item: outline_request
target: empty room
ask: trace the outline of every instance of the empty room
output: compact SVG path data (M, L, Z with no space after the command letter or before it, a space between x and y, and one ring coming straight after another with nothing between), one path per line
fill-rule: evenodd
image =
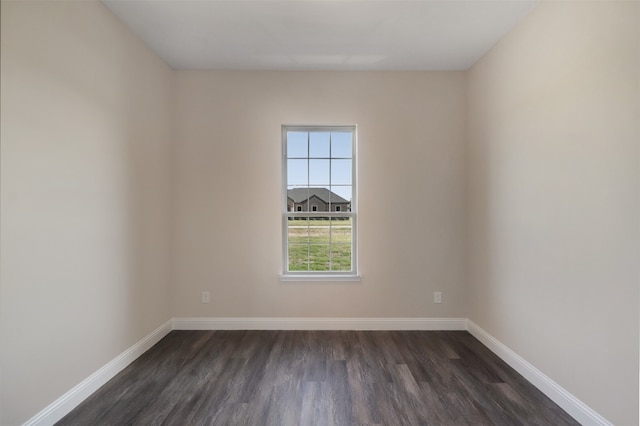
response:
M463 0L457 1L231 0L1 0L0 123L0 425L516 425L639 425L640 252L640 1Z

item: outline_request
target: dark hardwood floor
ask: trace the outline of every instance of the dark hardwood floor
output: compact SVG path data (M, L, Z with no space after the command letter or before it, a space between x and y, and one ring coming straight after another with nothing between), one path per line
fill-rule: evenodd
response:
M467 332L399 331L387 332L335 331L173 331L61 420L58 425L376 425L572 425L579 424Z

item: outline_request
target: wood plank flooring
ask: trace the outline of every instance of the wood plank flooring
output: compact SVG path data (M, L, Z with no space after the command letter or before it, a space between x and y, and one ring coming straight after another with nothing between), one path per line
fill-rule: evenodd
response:
M468 333L460 331L173 331L61 420L58 425L341 425L578 425L572 418Z

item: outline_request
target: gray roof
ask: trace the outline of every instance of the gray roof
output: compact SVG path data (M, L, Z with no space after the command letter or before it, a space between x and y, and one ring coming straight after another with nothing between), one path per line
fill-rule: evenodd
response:
M349 203L350 202L336 194L326 188L294 188L287 191L288 198L292 200L295 203L300 203L304 202L309 198L315 196L321 200L326 203L330 202L334 204L341 203Z

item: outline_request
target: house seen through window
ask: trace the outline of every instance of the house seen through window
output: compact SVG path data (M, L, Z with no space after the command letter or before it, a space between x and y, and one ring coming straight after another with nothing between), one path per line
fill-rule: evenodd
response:
M284 275L356 275L356 207L355 164L356 126L283 126L283 207Z

